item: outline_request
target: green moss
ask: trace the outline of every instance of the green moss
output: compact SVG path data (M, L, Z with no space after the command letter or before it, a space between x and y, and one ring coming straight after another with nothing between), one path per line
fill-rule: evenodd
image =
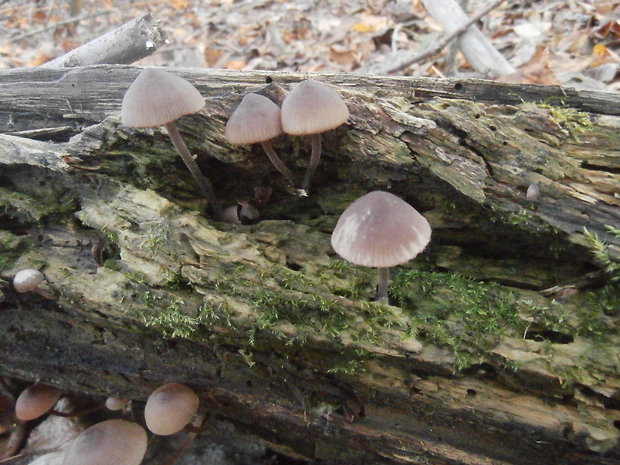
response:
M557 106L546 104L539 104L539 107L548 109L551 115L558 123L562 128L566 130L572 139L577 142L580 142L579 135L593 130L596 126L591 121L588 113L578 111L577 109L564 106Z
M620 281L620 263L613 260L608 247L595 233L591 233L584 227L583 231L590 247L595 260L599 266L603 268L608 277L611 282L616 282ZM620 238L620 230L616 229L611 226L606 226L606 228L613 236Z
M0 213L10 218L23 223L40 223L45 219L51 216L61 215L78 210L77 193L68 190L58 191L54 191L50 189L39 192L36 196L31 194L0 187Z
M26 251L27 247L27 243L23 237L16 236L9 232L4 230L0 230L0 271L9 268L11 268L20 255Z
M200 318L196 318L186 315L181 311L181 307L186 304L181 298L170 301L156 315L142 314L146 327L155 327L164 337L173 338L192 338L196 333L201 324ZM143 294L143 300L146 305L162 304L161 299L147 292Z
M502 335L522 333L525 328L525 324L520 317L518 304L513 295L497 292L497 286L481 283L456 274L437 273L412 270L399 272L390 285L390 296L394 303L409 312L413 333L438 345L450 349L455 356L455 370L460 370L478 361L490 348L494 346Z

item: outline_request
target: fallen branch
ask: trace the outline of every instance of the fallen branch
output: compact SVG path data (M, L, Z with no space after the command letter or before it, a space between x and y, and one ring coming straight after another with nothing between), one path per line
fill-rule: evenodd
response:
M149 13L128 22L117 28L75 49L64 55L42 65L42 67L54 68L63 67L72 67L97 64L129 64L147 56L167 42L166 34L159 28L157 20Z
M429 57L438 53L450 43L450 42L459 37L464 33L474 24L490 12L506 1L504 0L496 0L495 2L482 10L453 32L447 36L435 46L421 53L415 54L413 53L400 59L395 62L391 62L390 66L379 72L379 74L391 74L402 70Z

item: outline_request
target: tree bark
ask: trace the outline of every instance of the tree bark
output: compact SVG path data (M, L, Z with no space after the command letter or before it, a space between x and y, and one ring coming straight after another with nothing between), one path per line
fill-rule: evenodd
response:
M262 220L250 226L227 225L207 217L198 190L161 130L134 130L120 125L118 114L123 93L140 70L131 67L99 66L69 70L35 69L0 73L0 177L0 276L6 280L0 311L0 374L28 380L40 379L70 392L126 396L140 401L163 382L180 381L195 387L210 410L232 420L239 430L291 457L324 463L399 464L619 464L620 387L618 263L620 256L620 134L620 96L548 86L526 86L484 81L383 78L345 74L315 76L337 87L350 108L350 123L323 135L323 156L308 197L297 197L258 147L229 147L223 135L226 120L246 92L260 92L278 102L305 75L187 69L175 71L195 84L207 100L206 110L178 121L180 131L225 205L250 200L261 210ZM374 293L375 271L346 264L331 251L328 237L341 211L358 196L375 189L390 190L424 213L433 228L433 240L423 256L391 272L390 306L369 302ZM309 158L309 139L283 136L274 141L275 150L298 177L304 172ZM41 269L56 300L15 292L8 282L25 266ZM536 202L525 197L529 184L538 183L542 197Z

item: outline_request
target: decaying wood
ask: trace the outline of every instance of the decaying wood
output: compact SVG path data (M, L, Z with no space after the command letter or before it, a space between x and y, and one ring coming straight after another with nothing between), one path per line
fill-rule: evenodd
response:
M258 147L230 147L223 137L225 121L246 92L261 92L277 102L305 75L185 69L177 72L197 85L208 103L203 113L179 120L180 130L224 202L251 201L262 211L260 223L233 227L210 219L191 180L161 130L135 130L120 126L118 115L122 94L140 70L128 67L93 67L70 70L15 70L0 74L0 129L0 166L0 276L7 281L0 313L0 374L28 380L40 379L69 391L121 395L142 401L160 383L175 380L193 385L211 410L233 421L238 430L294 458L325 463L400 464L620 464L620 360L618 356L618 288L610 282L612 266L620 257L620 239L612 230L620 227L620 108L617 95L541 86L524 86L478 81L384 78L343 74L314 76L338 87L351 109L350 123L324 136L324 155L308 199L295 196ZM356 197L372 189L392 190L424 213L433 227L433 241L424 256L392 273L391 307L370 303L375 273L342 263L329 248L329 235L339 214ZM40 267L56 300L16 294L8 283L18 268ZM298 177L305 171L309 149L306 139L280 137L274 148ZM526 198L527 187L536 181L542 194L537 202ZM608 259L606 272L592 256L595 247ZM550 296L536 292L554 287Z

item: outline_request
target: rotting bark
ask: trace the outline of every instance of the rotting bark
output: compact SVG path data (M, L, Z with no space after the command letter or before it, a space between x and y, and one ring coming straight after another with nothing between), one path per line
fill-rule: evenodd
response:
M620 239L607 227L620 228L620 108L618 95L480 81L449 81L345 75L316 76L338 86L352 113L349 124L325 135L323 156L309 198L297 198L258 148L231 147L224 141L224 122L246 92L261 92L278 102L302 75L178 70L207 97L206 113L181 119L180 129L219 196L227 201L254 200L264 219L255 225L237 227L214 222L202 212L200 196L161 130L138 131L120 126L117 116L123 92L140 70L127 67L94 67L71 70L16 70L0 74L0 128L15 135L0 135L0 276L8 281L23 266L42 268L56 301L16 294L7 284L0 313L2 374L25 379L40 379L69 391L143 399L159 383L175 380L193 385L213 410L233 421L240 430L290 456L327 463L532 464L620 464L620 371L618 323L619 289L610 279L620 256ZM346 265L329 250L329 235L339 214L355 198L372 189L391 190L423 212L435 231L428 251L421 258L393 272L389 307L367 302L373 291L375 272ZM295 174L303 174L309 158L306 140L283 137L276 140L275 148ZM531 182L540 183L541 200L530 202L524 193ZM592 256L597 247L607 271ZM549 297L536 292L556 286Z

